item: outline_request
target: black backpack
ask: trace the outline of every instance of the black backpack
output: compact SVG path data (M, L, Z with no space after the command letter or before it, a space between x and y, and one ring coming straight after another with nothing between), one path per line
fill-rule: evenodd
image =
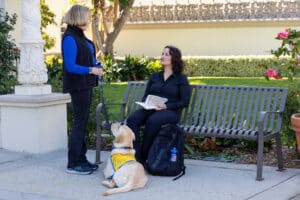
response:
M149 173L153 175L166 176L178 176L172 180L176 180L185 174L184 157L184 133L182 129L178 125L174 124L167 124L163 125L155 138L151 147L148 153L148 157L146 161L146 168ZM177 150L171 155L174 148Z

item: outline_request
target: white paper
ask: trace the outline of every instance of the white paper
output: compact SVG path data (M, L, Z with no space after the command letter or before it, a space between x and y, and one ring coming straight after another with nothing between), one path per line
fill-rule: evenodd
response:
M136 101L135 103L141 106L145 109L149 110L152 109L156 109L158 104L163 104L169 100L166 98L161 97L154 95L148 95L145 101L146 102L140 102Z

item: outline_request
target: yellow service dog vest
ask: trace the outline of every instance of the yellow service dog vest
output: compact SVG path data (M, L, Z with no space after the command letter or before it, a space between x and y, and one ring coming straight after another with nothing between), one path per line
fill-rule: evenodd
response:
M114 170L116 171L121 167L127 162L131 161L135 161L135 156L131 154L115 154L111 156L111 160Z

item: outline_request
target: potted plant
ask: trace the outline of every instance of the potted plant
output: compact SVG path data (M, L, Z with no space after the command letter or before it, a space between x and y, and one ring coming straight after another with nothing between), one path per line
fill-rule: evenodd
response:
M300 153L300 113L296 113L292 115L291 118L291 122L292 128L295 132L296 139L297 143L297 147L298 157Z
M278 58L271 67L264 65L265 71L265 77L268 81L271 78L277 79L281 79L286 76L290 81L289 92L289 96L287 102L287 107L289 115L291 128L295 132L296 136L296 140L298 156L300 156L300 113L298 113L300 108L300 98L299 100L300 89L299 85L296 81L299 76L300 72L300 31L295 30L290 28L278 33L276 39L281 41L280 47L276 50L271 50L271 54L272 54Z

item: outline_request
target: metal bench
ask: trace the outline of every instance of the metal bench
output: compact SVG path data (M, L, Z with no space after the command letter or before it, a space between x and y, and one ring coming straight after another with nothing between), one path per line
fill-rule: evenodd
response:
M282 115L284 110L288 89L275 87L258 87L228 86L206 85L191 85L192 89L192 94L189 106L182 111L179 125L183 128L185 133L198 136L203 136L239 139L252 140L256 140L258 144L257 157L257 173L256 180L262 180L264 142L269 140L275 137L278 163L278 169L283 171L283 160L280 133L282 122ZM145 89L146 83L142 82L128 82L124 97L121 106L121 111L119 119L120 122L124 121L126 117L139 107L133 102L140 101ZM100 163L101 135L102 129L110 129L110 122L101 120L101 113L103 110L103 104L100 103L97 107L96 113L97 117L97 131L96 154L96 162Z

